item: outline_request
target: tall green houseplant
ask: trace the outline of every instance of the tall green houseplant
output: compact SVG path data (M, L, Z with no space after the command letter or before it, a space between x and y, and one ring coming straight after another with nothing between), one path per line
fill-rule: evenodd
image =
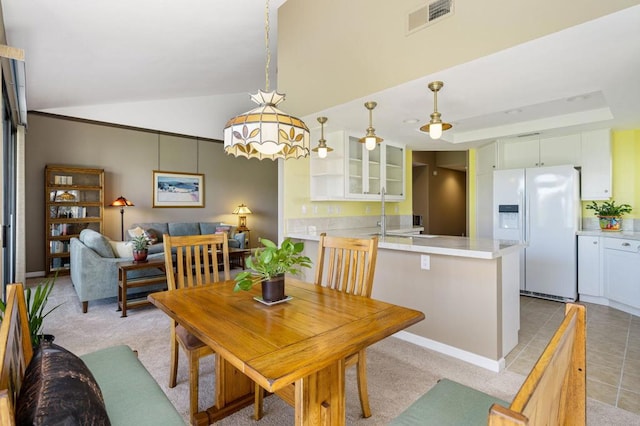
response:
M61 305L57 305L45 311L46 305L58 275L44 279L36 288L26 287L25 292L25 296L29 328L32 344L38 346L42 338L41 330L42 330L44 318ZM3 318L6 307L4 301L0 300L0 319Z

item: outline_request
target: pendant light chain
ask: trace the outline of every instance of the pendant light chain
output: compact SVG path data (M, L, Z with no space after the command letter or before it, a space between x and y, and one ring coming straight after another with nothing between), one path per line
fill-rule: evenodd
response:
M265 91L269 93L269 69L271 57L270 51L269 40L269 33L270 29L269 24L269 0L266 0L265 9L265 33L266 55L265 78Z

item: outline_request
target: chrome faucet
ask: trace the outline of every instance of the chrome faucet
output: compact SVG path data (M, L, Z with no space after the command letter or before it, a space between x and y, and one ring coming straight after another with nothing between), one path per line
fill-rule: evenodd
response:
M381 220L380 218L381 235L382 237L386 236L386 224L385 203L385 187L383 186L380 191L381 195Z

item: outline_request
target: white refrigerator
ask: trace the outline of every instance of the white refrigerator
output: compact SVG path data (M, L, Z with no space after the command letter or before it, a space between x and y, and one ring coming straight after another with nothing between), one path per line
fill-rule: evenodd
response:
M563 301L575 301L577 297L577 238L576 233L580 228L581 209L579 191L579 173L572 165L521 169L494 170L493 189L493 238L501 240L517 240L525 243L525 248L521 253L521 277L520 284L521 294Z

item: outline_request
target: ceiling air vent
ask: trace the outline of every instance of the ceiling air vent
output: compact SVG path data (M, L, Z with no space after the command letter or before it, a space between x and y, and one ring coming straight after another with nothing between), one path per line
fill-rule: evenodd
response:
M407 22L407 33L409 34L426 27L445 17L453 15L453 0L436 0L428 3L410 12L409 11Z

